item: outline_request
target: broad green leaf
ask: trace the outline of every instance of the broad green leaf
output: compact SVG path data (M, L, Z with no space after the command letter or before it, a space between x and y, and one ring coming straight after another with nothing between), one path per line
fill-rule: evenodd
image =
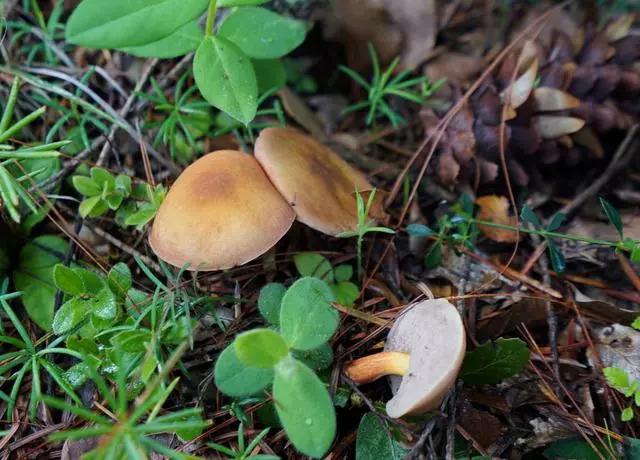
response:
M442 242L439 240L433 243L424 258L424 262L425 268L430 269L435 268L439 266L442 260Z
M90 171L91 179L103 190L105 189L109 191L115 189L115 179L110 172L103 168L97 167L93 167Z
M124 298L129 290L132 286L132 277L128 266L124 263L120 262L112 267L109 271L107 280L109 288L120 299Z
M625 451L626 455L628 459L633 459L640 458L640 439L628 437L625 437L626 444Z
M83 284L85 293L94 294L98 294L105 286L104 281L98 275L91 271L86 269L80 268L73 268L74 272L82 279Z
M66 294L73 296L80 294L84 291L83 281L77 273L75 273L73 269L69 268L62 264L55 264L53 272L53 277L56 287Z
M634 413L632 407L626 407L621 413L621 421L626 422L631 421L634 417Z
M290 347L299 350L310 350L318 347L325 342L329 340L336 330L339 322L339 312L329 304L336 299L329 286L322 280L310 277L304 277L295 282L287 291L282 301L280 316L280 329L282 337Z
M151 342L152 338L152 334L150 330L142 328L144 329L134 329L122 331L112 336L110 339L111 344L115 347L129 353L144 352L146 349L144 344Z
M184 25L197 19L206 10L209 0L83 0L72 13L67 23L66 30L66 37L69 42L91 48L119 48L139 46L157 41L171 34Z
M69 331L81 322L87 316L88 302L78 297L73 297L62 305L56 313L52 323L52 330L56 335L61 335Z
M546 231L554 231L558 229L564 222L566 219L566 214L562 213L558 213L554 214L550 222L547 227Z
M629 377L626 371L622 369L615 367L606 367L602 370L606 379L611 386L620 391L624 391L629 385Z
M564 256L561 251L551 239L547 238L546 240L549 251L552 268L554 269L554 271L560 274L564 273L566 266L565 260Z
M635 320L631 323L631 327L636 328L634 329L640 330L640 316L639 316L634 319Z
M69 336L66 341L66 345L68 349L77 351L81 353L89 355L93 354L96 355L99 353L99 349L96 343L91 339L78 337L74 336Z
M537 216L528 204L525 204L522 209L520 216L523 222L532 224L534 227L538 228L542 226L542 224Z
M277 412L289 439L292 443L302 454L318 458L323 456L331 446L336 432L336 418L333 403L324 384L308 367L290 356L276 364L273 388L273 396Z
M62 375L66 382L73 388L77 388L89 379L89 373L88 366L85 362L81 362L72 366L63 373Z
M116 298L114 294L110 289L105 287L90 301L93 315L104 321L109 321L115 319L118 313L118 310Z
M132 182L131 177L124 174L119 174L115 180L116 190L122 191L126 197L130 196L132 191Z
M276 332L270 329L263 328L259 328L242 333L237 336L234 342L235 351L239 360L247 366L262 368L269 368L275 365L288 354L289 348L281 336Z
M263 317L271 324L277 325L279 324L280 310L283 297L286 291L286 287L280 283L269 283L261 289L258 300L258 308Z
M16 289L23 292L21 299L30 318L41 328L46 331L50 331L54 314L54 302L56 289L53 279L53 267L64 260L67 244L64 240L56 236L44 235L35 238L22 248L19 257L18 267L14 270L13 277Z
M250 60L236 45L222 37L205 37L197 49L193 65L193 70L196 83L202 95L209 103L245 124L250 122L255 116L257 108L257 83L254 69Z
M191 22L186 24L166 37L156 41L140 46L123 48L120 50L132 55L145 58L159 58L166 59L181 56L196 50L204 35L202 29L197 22Z
M607 217L611 223L617 231L621 239L623 239L623 226L621 218L619 213L617 209L613 205L603 198L601 196L600 201L601 205Z
M495 343L489 342L482 344L474 350L467 353L464 360L460 374L460 376L467 384L495 384L518 373L525 367L529 360L530 352L525 342L517 338L499 338Z
M219 7L229 7L240 6L257 5L261 4L266 3L271 0L218 0L217 5Z
M95 196L86 199L82 201L79 207L79 212L82 217L95 217L99 216L108 210L108 204L102 200L101 196Z
M304 25L300 22L283 16L263 8L257 7L247 7L237 9L230 14L219 27L218 35L227 39L234 43L248 56L259 59L270 59L282 57L298 47L304 40L306 32Z
M432 229L425 225L419 224L409 224L406 229L409 235L418 236L431 236L437 234Z
M81 194L85 196L90 197L98 196L101 194L102 190L101 186L88 177L79 175L75 175L77 176L73 176L72 181L74 188Z
M141 227L145 225L152 220L157 212L157 208L150 205L146 206L148 207L141 208L136 212L125 219L125 225L129 226L130 225Z
M318 371L326 369L330 367L333 361L333 351L331 347L328 343L324 343L320 347L310 350L305 351L293 350L292 353L293 357L297 359L313 370Z
M353 274L353 266L346 264L342 264L335 267L334 272L334 277L336 282L348 281L352 278Z
M360 291L357 285L349 281L343 281L338 283L330 286L334 294L337 302L348 307L352 307L360 295Z
M315 277L323 280L332 285L334 281L334 276L332 267L329 261L323 256L319 254L311 252L304 252L296 255L294 258L295 265L299 273L303 276Z
M273 379L274 372L272 368L258 368L245 366L237 357L234 344L231 344L220 354L215 364L214 371L214 376L216 387L223 393L232 397L244 397L253 395L259 392L269 384Z
M105 200L108 206L111 210L117 210L122 203L124 196L123 192L116 190L114 190L114 191L107 195Z
M253 59L252 61L257 80L258 88L258 92L261 94L274 88L279 89L285 85L286 81L286 76L284 67L280 59Z
M358 428L356 442L356 460L376 460L380 459L389 460L400 460L405 458L410 451L403 447L396 441L392 437L388 426L374 414L370 412L364 415L361 420Z
M603 446L599 445L598 439L592 439L593 445L598 448L599 453L594 450L582 437L576 437L553 442L544 450L543 455L550 460L562 459L589 460L601 460L601 458L609 459L610 457Z

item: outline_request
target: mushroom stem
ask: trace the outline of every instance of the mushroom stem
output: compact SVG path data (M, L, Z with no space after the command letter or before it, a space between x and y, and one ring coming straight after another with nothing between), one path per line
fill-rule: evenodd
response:
M345 367L345 371L348 377L353 380L356 384L362 384L371 382L381 377L388 375L397 375L404 376L407 372L409 368L410 353L386 351L382 352L355 360L349 363Z

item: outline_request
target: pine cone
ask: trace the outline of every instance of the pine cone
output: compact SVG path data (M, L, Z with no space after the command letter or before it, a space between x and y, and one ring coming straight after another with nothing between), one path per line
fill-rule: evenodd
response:
M604 159L603 136L615 131L628 129L640 115L640 36L628 35L633 20L632 16L622 16L601 29L589 25L583 29L568 27L565 13L561 21L552 21L536 41L528 41L517 51L507 56L494 74L487 78L462 109L454 116L446 130L438 147L438 156L431 170L444 185L474 186L493 181L499 176L499 126L504 103L508 104L505 134L506 158L511 179L516 185L526 186L533 179L541 178L540 170L552 165L557 171L560 166L571 167L590 159L600 160ZM444 113L436 113L431 109L423 109L421 114L427 135L432 133ZM460 100L463 88L453 87L454 102Z

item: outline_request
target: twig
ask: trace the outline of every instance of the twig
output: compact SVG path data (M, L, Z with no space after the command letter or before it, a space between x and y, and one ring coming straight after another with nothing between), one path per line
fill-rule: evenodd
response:
M611 161L603 173L588 187L580 193L569 203L562 208L559 212L566 214L568 216L574 213L587 200L598 193L598 192L620 169L626 165L633 155L637 143L631 143L635 138L640 125L634 124L629 130L625 138L616 151Z

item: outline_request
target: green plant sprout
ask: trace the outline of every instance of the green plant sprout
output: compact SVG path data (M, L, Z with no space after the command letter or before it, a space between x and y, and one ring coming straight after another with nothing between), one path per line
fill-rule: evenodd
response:
M41 400L49 406L63 411L67 411L92 424L89 428L85 427L63 431L49 436L52 441L100 438L104 440L94 449L83 457L88 459L125 458L142 460L148 458L150 453L155 452L173 459L193 459L193 456L172 449L149 436L158 433L173 433L184 439L192 439L198 435L207 424L202 420L200 408L183 409L164 415L158 415L163 405L176 386L179 379L175 379L166 387L163 382L169 372L177 363L187 347L185 342L172 355L161 372L148 385L133 407L129 407L126 382L127 376L123 353L119 351L115 354L115 392L111 390L106 380L100 375L92 360L86 357L84 363L101 396L106 402L109 416L100 415L87 409L80 405L74 405L64 400L48 396L42 396Z
M237 449L232 449L216 443L207 443L208 446L221 453L228 456L228 459L233 460L243 460L251 458L257 460L279 460L280 456L261 454L255 455L251 455L252 452L263 438L267 435L269 428L263 430L245 447L244 425L241 421L237 431Z
M309 276L316 277L323 280L329 285L335 296L338 303L348 307L352 307L359 296L359 289L357 285L350 281L353 275L353 269L351 265L343 264L333 267L329 261L323 256L319 254L311 252L303 252L294 256L294 262L297 269L301 276Z
M131 177L120 173L116 178L108 171L103 168L93 167L90 171L90 177L77 174L73 176L72 181L75 189L82 195L86 197L79 206L79 212L82 217L97 217L104 214L110 209L116 211L116 222L123 226L129 226L134 225L141 228L152 220L166 196L167 191L163 185L159 185L154 188L148 183L140 183L132 186Z
M255 329L238 334L233 342L220 355L215 363L214 376L216 385L221 392L235 398L255 395L271 384L275 409L290 441L303 454L318 458L325 454L332 444L336 431L336 419L333 401L325 385L311 368L326 368L332 361L331 348L327 343L338 327L339 313L330 305L335 298L328 284L318 278L304 277L295 282L287 289L279 284L266 285L260 293L259 310L272 327Z
M362 279L363 275L362 252L364 237L369 233L375 232L389 234L395 234L394 230L386 227L376 226L375 219L369 219L369 214L375 198L376 190L374 187L370 193L365 207L363 198L358 190L355 191L357 204L357 226L355 231L350 231L342 232L336 236L346 238L357 237L357 267L358 279Z
M395 96L417 104L421 104L443 85L446 80L442 79L433 84L429 81L428 77L424 76L406 79L412 74L412 69L403 70L391 78L400 61L399 57L395 58L384 72L381 71L379 60L372 45L368 44L373 70L373 75L371 83L367 82L360 74L345 66L339 66L340 70L349 76L367 92L367 99L350 106L342 112L346 114L364 109L368 109L366 120L367 125L371 126L377 118L385 116L394 128L407 122L400 114L393 110L387 100L388 97Z
M196 85L207 102L244 124L249 123L257 114L259 89L276 74L284 76L284 69L280 59L303 43L307 30L303 23L257 6L268 0L194 0L186 3L180 0L139 0L133 3L128 0L109 0L109 14L104 14L104 0L83 0L75 9L67 22L66 37L69 42L89 48L106 48L117 49L140 57L173 58L195 51L193 69ZM215 30L215 19L218 7L233 8ZM196 21L206 12L207 18L204 33Z
M528 205L523 206L520 217L523 222L530 224L534 228L519 227L473 218L473 204L467 195L463 195L458 203L453 208L454 216L446 215L437 221L438 232L422 224L411 224L407 226L407 231L410 235L432 237L436 238L425 258L425 264L427 268L432 268L440 264L443 244L448 244L454 248L458 245L462 245L472 250L478 231L478 225L508 230L525 234L535 234L545 239L550 254L550 258L553 269L558 273L564 273L566 266L564 256L552 239L561 239L575 241L612 248L619 252L629 252L632 263L640 263L640 242L624 237L621 217L616 209L604 198L600 199L601 205L609 220L616 229L620 237L618 241L605 240L562 233L556 231L563 223L566 218L564 214L558 213L553 216L548 224L544 226L538 217Z
M22 219L20 209L21 202L35 215L39 212L38 206L27 191L35 181L34 177L43 171L35 161L52 161L58 164L60 153L56 150L69 143L68 141L50 143L16 149L10 144L5 143L23 129L45 113L45 108L41 107L11 125L19 90L20 80L15 77L0 122L0 201L12 220L19 224Z

